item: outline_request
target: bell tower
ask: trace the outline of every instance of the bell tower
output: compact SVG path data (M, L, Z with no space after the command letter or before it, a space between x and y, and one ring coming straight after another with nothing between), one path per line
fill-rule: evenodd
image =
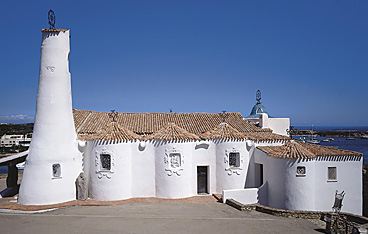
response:
M27 158L19 194L18 202L22 204L31 205L54 204L76 199L75 181L82 169L81 155L78 149L77 137L74 124L72 109L71 82L71 77L69 72L70 34L69 29L54 29L55 16L50 9L49 16L50 29L42 29L41 57L35 121L32 141L29 150L29 154Z

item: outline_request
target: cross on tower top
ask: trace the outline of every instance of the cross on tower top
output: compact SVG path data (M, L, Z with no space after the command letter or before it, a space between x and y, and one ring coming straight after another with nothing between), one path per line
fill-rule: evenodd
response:
M256 94L256 98L257 104L260 104L261 103L260 99L261 101L261 91L259 90L257 90Z
M55 27L55 15L54 11L50 9L48 13L48 22L50 26L50 29L54 29Z
M118 112L115 112L115 110L111 110L111 114L110 112L108 115L112 120L112 122L116 122L117 116L118 116Z

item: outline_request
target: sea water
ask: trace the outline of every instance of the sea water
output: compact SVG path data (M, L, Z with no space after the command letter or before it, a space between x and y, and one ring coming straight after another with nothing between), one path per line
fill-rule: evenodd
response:
M355 140L348 140L344 137L333 137L334 141L327 142L323 142L322 140L326 138L327 137L318 137L316 138L321 141L318 145L335 147L336 148L355 151L358 152L363 153L363 165L365 165L368 161L368 139L362 139L358 137L355 138ZM350 130L353 132L365 132L365 134L368 130L368 126L345 126L347 127L331 126L328 127L324 126L315 126L314 125L313 130L318 132L321 131L344 131L345 133L349 131ZM311 126L307 127L303 127L297 126L296 129L311 129ZM300 137L296 136L292 138L294 138L298 139Z
M8 168L8 166L0 166L0 174L7 174Z

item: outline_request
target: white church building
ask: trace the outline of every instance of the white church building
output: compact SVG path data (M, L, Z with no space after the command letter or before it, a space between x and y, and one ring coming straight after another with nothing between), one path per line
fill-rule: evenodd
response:
M246 204L258 203L277 208L295 210L312 210L331 211L336 190L346 192L342 211L358 214L362 214L362 154L356 152L309 144L292 140L287 134L290 123L288 118L269 118L268 114L263 112L256 116L251 116L248 120L239 113L112 113L72 109L71 86L71 77L69 71L69 29L42 29L42 35L40 71L35 122L33 136L25 166L19 193L18 202L26 205L39 205L60 203L76 199L76 180L80 173L84 173L89 198L102 201L119 200L137 197L151 197L175 199L208 194L222 194L224 200L231 198Z

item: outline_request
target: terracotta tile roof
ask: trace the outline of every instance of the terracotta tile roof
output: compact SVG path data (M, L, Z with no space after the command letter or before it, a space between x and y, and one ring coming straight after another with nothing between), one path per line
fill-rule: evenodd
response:
M269 143L278 142L284 142L290 140L290 137L277 134L270 132L246 132L248 133L243 133L247 138L247 139L251 140L255 142L271 142Z
M363 154L357 152L329 147L318 145L297 141L292 140L288 142L281 146L258 146L257 148L265 153L269 156L279 158L284 158L295 159L299 158L302 159L332 156L336 157L347 156L354 156L363 157Z
M213 129L202 134L201 133L201 138L205 140L221 140L219 139L228 140L237 140L235 141L245 140L248 138L247 137L231 126L229 124L225 123L220 123L218 126Z
M122 127L116 122L110 122L105 128L101 130L101 132L97 134L89 135L85 136L84 140L93 140L101 142L111 143L132 142L133 142L142 138L140 136L129 130L125 129Z
M299 159L297 158L304 159L315 158L316 156L297 142L293 140L291 140L281 146L258 146L257 148L264 152L269 156L277 158L278 158Z
M152 139L159 140L169 142L177 141L175 142L193 141L200 140L200 139L197 135L193 134L178 126L173 123L167 123L164 127L155 133L151 135L143 137L145 138L143 139L150 140L154 140Z
M314 154L318 157L337 156L354 156L363 157L363 154L358 152L330 147L313 144L298 141L298 143Z
M199 135L216 127L224 120L222 113L118 113L117 120L116 120L121 126L134 132L140 135L147 135L152 134L164 127L167 123L172 122L191 133ZM81 135L86 134L92 134L96 133L105 126L110 120L107 112L99 112L83 110L73 110L73 111L77 133ZM244 119L240 113L229 112L224 114L225 120L228 124L237 130L242 133L251 132L269 132L269 130L262 130Z

